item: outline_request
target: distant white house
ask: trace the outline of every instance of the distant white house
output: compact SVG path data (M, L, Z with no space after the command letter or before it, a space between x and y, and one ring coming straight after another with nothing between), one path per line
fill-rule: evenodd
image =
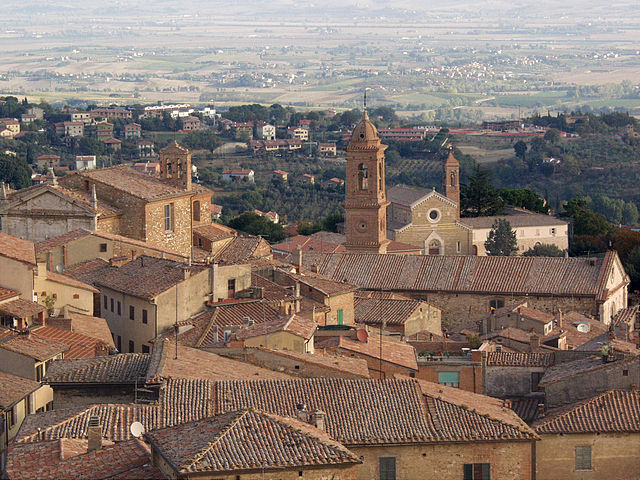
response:
M254 183L254 171L249 169L239 169L237 170L225 170L222 175L222 179L225 181L241 181Z
M208 106L201 110L200 109L200 113L204 116L202 117L211 118L215 118L216 116L216 110L214 107Z
M96 156L76 156L76 170L92 170L97 168Z
M258 133L261 139L266 140L275 140L276 136L276 129L274 125L268 124L263 124L258 127Z

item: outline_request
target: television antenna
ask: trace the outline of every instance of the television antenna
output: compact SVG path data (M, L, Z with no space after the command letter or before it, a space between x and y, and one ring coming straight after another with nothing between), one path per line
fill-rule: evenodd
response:
M65 265L62 263L60 263L56 265L55 269L57 273L62 274L66 269Z

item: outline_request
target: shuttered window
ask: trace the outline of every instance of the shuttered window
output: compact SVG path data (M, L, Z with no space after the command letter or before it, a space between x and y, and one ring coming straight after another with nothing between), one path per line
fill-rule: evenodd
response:
M396 457L379 457L380 480L396 480Z
M577 446L575 448L576 470L592 470L592 452L590 446Z

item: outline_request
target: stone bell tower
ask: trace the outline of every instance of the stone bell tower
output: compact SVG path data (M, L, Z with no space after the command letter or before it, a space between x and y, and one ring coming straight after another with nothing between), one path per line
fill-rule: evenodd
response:
M458 161L453 154L453 149L450 149L448 156L443 166L443 194L449 199L457 204L457 219L460 219L460 195L459 172L460 166Z
M347 154L346 191L346 200L344 206L346 213L346 241L345 246L348 253L386 253L389 241L386 236L386 210L389 203L386 199L385 188L385 163L384 150L388 147L381 144L376 128L370 120L365 107L362 119L353 131L349 144L345 149Z
M160 178L168 183L184 189L190 191L192 187L191 158L191 151L182 147L175 141L159 152L160 170Z

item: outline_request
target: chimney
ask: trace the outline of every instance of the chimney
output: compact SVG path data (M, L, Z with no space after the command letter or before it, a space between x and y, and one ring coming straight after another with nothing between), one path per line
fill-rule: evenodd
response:
M531 352L535 352L539 350L540 348L540 337L536 334L535 333L530 336L530 350Z
M299 273L301 271L303 263L303 255L302 250L300 247L295 250L294 255L295 253L295 265L297 268Z
M315 410L312 417L312 422L315 427L320 430L325 431L326 431L325 424L325 420L326 416L325 412L324 412L320 410Z
M537 410L538 418L542 418L545 417L545 404L543 403L538 403Z
M7 189L6 185L4 181L3 180L0 184L0 200L6 200L7 198Z
M180 268L182 268L183 274L183 279L186 280L190 278L191 271L191 267L188 265L184 265Z
M296 411L295 409L296 418L304 422L308 422L308 414L307 407L305 403L301 402L296 405Z
M632 392L636 392L637 390L637 386L636 384L632 384L631 386L631 390Z
M511 400L507 399L506 398L503 402L503 407L511 409L512 408L512 404Z
M559 309L558 312L559 312L558 317L558 327L562 329L563 327L563 313L561 309Z
M91 452L102 449L102 430L98 416L91 416L89 420L88 427L88 452Z
M94 210L97 210L97 196L96 191L95 184L92 185L91 198L91 205Z

